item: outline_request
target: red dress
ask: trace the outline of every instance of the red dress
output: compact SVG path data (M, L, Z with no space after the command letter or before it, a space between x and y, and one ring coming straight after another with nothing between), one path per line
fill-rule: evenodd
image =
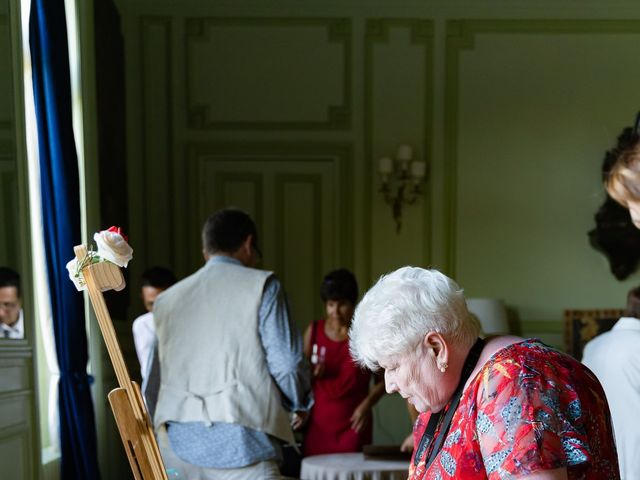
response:
M569 480L615 480L620 478L609 410L603 390L595 377L588 369L572 358L536 341L527 340L504 348L494 354L464 391L442 449L425 472L425 453L416 467L411 459L409 480L455 479L474 480L499 480L516 478L539 471L567 467ZM422 413L414 425L414 443L418 445L428 422L430 413Z
M322 376L314 379L312 386L315 402L311 411L303 446L305 456L323 454L361 451L363 445L372 443L372 418L358 434L351 427L351 417L355 409L368 396L371 373L362 369L354 363L349 353L348 340L334 341L327 337L324 330L325 320L318 320L312 327L315 331L315 342L319 349L325 346L325 370Z

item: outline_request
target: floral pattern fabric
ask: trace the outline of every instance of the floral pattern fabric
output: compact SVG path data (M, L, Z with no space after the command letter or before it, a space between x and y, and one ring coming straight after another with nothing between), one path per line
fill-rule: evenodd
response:
M615 480L620 478L609 410L604 392L594 375L576 360L535 340L527 340L507 347L495 353L464 391L442 448L427 470L425 463L428 450L415 466L412 458L409 480L440 480L449 479L480 480L509 480L536 472L566 467L569 480ZM414 426L414 445L418 445L428 422L430 413L422 413Z

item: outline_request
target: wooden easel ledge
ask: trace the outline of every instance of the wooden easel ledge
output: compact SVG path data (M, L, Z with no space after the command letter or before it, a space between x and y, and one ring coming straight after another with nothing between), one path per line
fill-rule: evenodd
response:
M124 278L119 267L109 261L86 265L82 271L92 305L120 387L113 390L107 395L109 400L129 462L136 480L168 480L166 472L154 434L150 418L137 383L132 381L128 372L102 292L109 290L121 291L125 286ZM86 246L80 245L73 248L79 264L85 259L88 253Z

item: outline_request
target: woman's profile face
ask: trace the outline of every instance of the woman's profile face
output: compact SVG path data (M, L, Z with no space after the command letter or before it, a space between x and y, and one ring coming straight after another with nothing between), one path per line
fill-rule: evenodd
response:
M332 300L330 299L325 302L326 317L329 318L337 319L341 324L348 325L350 322L354 312L354 304L349 300L342 299L340 300Z
M443 373L438 370L435 360L431 360L428 355L420 355L412 352L400 356L396 356L380 362L380 366L385 370L385 386L388 393L398 392L401 396L414 406L418 412L437 412L443 409L449 401L450 393Z

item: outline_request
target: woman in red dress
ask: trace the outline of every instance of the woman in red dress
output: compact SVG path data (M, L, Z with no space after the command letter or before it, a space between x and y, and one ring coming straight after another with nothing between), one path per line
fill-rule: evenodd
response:
M355 364L349 352L348 332L358 294L358 288L354 275L345 268L330 273L324 278L321 288L321 297L325 304L326 317L311 324L305 331L304 340L305 353L312 363L314 404L310 416L303 445L305 456L322 454L361 451L363 446L372 442L372 407L384 393L384 384L380 380L370 388L372 376L371 372Z
M616 451L609 410L604 392L595 376L576 360L537 341L508 336L478 339L479 329L469 314L462 291L454 281L437 271L405 267L381 278L364 297L356 310L350 332L351 350L358 361L372 369L385 368L385 382L389 393L398 392L421 412L414 427L414 453L409 472L409 480L455 479L474 480L615 480L620 478Z

